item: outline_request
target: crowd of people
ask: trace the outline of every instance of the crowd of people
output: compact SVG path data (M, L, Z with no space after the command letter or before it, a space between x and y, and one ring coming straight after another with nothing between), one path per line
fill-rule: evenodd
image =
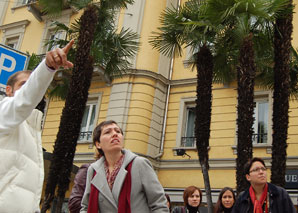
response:
M136 155L130 151L123 148L123 133L121 129L115 121L110 120L100 123L95 129L93 133L93 142L97 151L96 161L90 165L87 173L86 166L82 167L75 180L75 185L69 201L69 209L71 213L82 212L90 213L105 212L160 212L183 213L199 213L202 200L202 193L199 187L194 186L190 186L185 189L183 195L184 206L177 206L172 209L171 202L169 195L165 193L149 161L145 158ZM282 212L295 213L296 210L286 190L267 182L267 169L263 159L255 157L246 164L245 171L246 180L250 183L250 187L245 191L239 194L237 200L233 188L227 187L223 188L219 194L217 203L214 208L214 213L277 213ZM78 182L82 185L86 184L86 188L77 193ZM75 201L74 197L80 197ZM82 202L78 202L81 198Z
M45 59L34 72L24 71L17 72L8 79L6 90L7 97L0 101L0 181L0 213L19 212L31 213L39 212L39 205L44 175L41 140L41 113L35 108L44 95L57 69L62 66L68 68L74 66L67 59L68 50L73 46L73 40L62 49L58 48L47 53ZM96 148L96 158L94 163L83 165L75 177L75 183L69 201L69 212L74 213L80 212L85 213L109 213L113 212L124 213L161 213L165 212L180 213L199 213L202 200L202 192L197 186L190 186L185 189L183 195L184 205L172 208L170 196L165 193L149 160L139 156L124 148L123 131L115 121L109 120L100 123L93 131L93 143ZM237 199L232 188L224 187L219 194L214 213L228 212L238 213L277 213L281 212L292 213L297 212L286 190L267 182L267 168L262 158L253 158L247 163L245 176L250 185L248 189L238 195Z

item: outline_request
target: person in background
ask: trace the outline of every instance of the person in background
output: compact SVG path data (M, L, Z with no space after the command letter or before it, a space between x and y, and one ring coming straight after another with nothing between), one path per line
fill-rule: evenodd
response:
M85 190L86 184L87 171L90 164L83 164L79 169L75 177L74 182L74 186L73 186L71 194L69 198L68 203L69 212L72 213L79 213L81 208L81 201Z
M171 204L170 196L167 194L165 194L167 201L167 205L169 209L170 213L172 211Z
M232 188L228 187L226 187L222 189L219 195L218 200L215 206L214 213L228 213L232 212L233 206L235 202L235 194Z
M199 213L199 207L201 203L202 197L202 193L200 189L198 187L194 186L190 186L185 189L183 194L184 206L182 207L176 207L173 209L173 213Z
M159 182L155 172L152 167L150 161L145 158L140 157L128 150L123 148L123 133L121 129L115 121L111 120L102 122L94 129L93 136L93 142L101 156L100 159L90 165L88 169L85 193L82 200L82 207L80 212L97 213L99 212L104 213L118 212L119 213L163 213L169 212L165 195L163 188Z
M84 193L86 186L86 182L87 172L90 165L90 163L86 163L88 164L83 164L79 169L76 175L74 180L74 184L72 188L72 191L69 198L68 203L68 208L70 213L79 213L81 208L81 203ZM96 148L94 157L97 161L100 157L100 156Z
M70 68L74 65L67 60L67 55L74 42L73 40L62 49L58 48L46 53L46 57L33 72L29 71L19 71L10 76L7 82L6 91L7 97L0 101L0 196L0 213L6 213L27 212L29 213L38 212L44 176L43 153L41 142L41 135L42 113L35 108L42 99L55 74L55 71L60 67Z
M264 213L296 213L295 208L288 194L285 189L275 185L267 182L267 169L264 161L260 158L255 157L248 162L245 167L245 172L246 178L250 183L250 187L245 191L240 193L238 198L233 208L233 213Z

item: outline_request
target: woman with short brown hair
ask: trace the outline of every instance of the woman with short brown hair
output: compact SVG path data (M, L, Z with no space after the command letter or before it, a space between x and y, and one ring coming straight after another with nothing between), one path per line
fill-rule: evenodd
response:
M183 194L184 206L182 207L176 207L173 209L173 213L199 213L199 207L201 203L202 197L202 193L200 189L198 187L194 186L190 186L185 189Z
M124 142L123 132L116 122L111 120L100 123L95 129L93 133L93 141L99 153L100 157L97 161L91 164L88 169L85 192L82 201L82 207L80 212L87 213L109 213L113 212L124 213L167 213L169 212L164 191L149 160L145 158L138 156L129 150L123 148Z

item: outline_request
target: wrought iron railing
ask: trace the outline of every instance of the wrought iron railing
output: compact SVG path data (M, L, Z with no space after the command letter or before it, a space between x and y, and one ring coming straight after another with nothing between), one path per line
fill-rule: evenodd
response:
M195 137L181 137L181 147L195 147L196 139Z
M87 131L83 132L80 132L79 141L91 141L92 137L92 131Z
M262 144L267 143L267 133L261 133L257 134L253 134L252 139L253 143L258 144Z

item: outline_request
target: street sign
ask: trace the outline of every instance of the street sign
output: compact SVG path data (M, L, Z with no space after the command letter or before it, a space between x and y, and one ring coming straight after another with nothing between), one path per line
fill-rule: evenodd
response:
M28 55L17 50L11 48L2 44L0 44L0 89L1 93L0 95L2 95L3 91L6 86L6 83L9 77L16 72L19 71L26 69L28 61L29 61L29 55Z

